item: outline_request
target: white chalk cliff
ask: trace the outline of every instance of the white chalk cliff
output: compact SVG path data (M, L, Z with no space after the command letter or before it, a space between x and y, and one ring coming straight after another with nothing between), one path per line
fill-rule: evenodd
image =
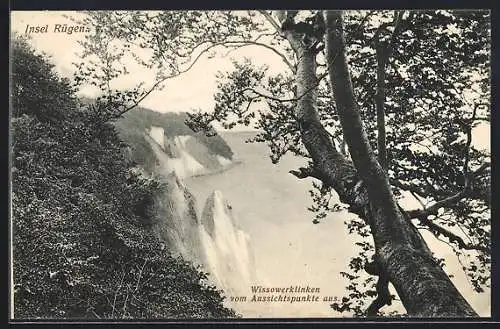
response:
M195 199L183 183L182 179L192 176L207 174L223 170L233 164L232 160L219 155L214 155L207 147L192 136L176 136L172 138L165 137L162 127L152 127L144 136L151 147L156 157L155 176L160 176L167 186L165 194L158 197L155 203L156 207L157 221L154 229L167 245L169 250L202 267L210 274L209 278L219 289L223 289L227 295L232 296L248 292L249 286L256 281L255 263L249 236L240 228L233 214L231 205L224 197L220 191L215 190L206 201L200 218L197 213Z
M224 197L220 191L215 190L207 199L201 218L201 225L200 230L206 258L206 263L209 271L217 281L218 285L231 294L239 294L248 292L249 286L256 281L255 263L249 237L247 233L240 229L233 215L232 208L229 202Z
M208 174L221 171L232 165L233 161L220 155L213 154L209 149L194 136L185 135L170 137L165 136L164 131L162 127L152 126L144 135L154 152L159 162L159 166L162 171L166 173L170 173L175 172L180 178Z
M199 223L196 211L196 206L194 197L187 189L180 178L174 172L162 177L162 181L166 183L166 189L163 195L157 197L155 202L157 222L153 229L165 243L173 254L182 256L184 259L189 260L198 265L203 265L205 258L199 231Z

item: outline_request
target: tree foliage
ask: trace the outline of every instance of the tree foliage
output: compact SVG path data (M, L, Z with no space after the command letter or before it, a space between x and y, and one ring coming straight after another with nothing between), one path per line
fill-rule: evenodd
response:
M472 130L482 122L488 122L490 113L489 95L490 33L489 13L485 11L408 11L397 13L391 11L345 12L346 51L355 96L371 146L376 150L378 134L382 133L377 122L377 69L381 50L390 50L384 57L385 88L383 124L388 155L387 174L395 194L402 200L410 195L421 203L420 209L406 209L405 213L419 229L427 230L449 245L459 257L474 289L478 292L489 286L490 270L490 196L489 152L475 147L472 141ZM97 22L105 18L106 35L112 38L104 42L96 33L82 44L91 54L94 47L114 41L121 46L121 54L134 53L127 50L135 46L150 51L149 57L139 64L159 73L154 87L190 68L200 55L221 46L232 49L249 45L259 45L271 50L286 63L289 70L277 75L269 73L267 67L255 67L249 60L234 63L234 70L220 73L214 108L191 115L189 125L196 131L215 132L210 123L217 121L229 129L237 125L250 125L260 130L250 142L267 142L273 164L287 153L310 158L304 146L300 123L293 112L298 102L310 92L317 92L317 115L339 151L349 158L338 116L326 79L327 69L325 54L320 50L317 55L316 83L302 94L298 94L296 85L298 56L294 54L279 24L269 12L194 12L164 12L160 13L90 14L87 19ZM366 223L354 219L346 221L348 232L357 234L363 239L357 244L361 249L358 257L353 258L343 276L349 280L347 294L331 306L339 312L350 311L357 315L366 315L366 305L376 294L374 277L360 274L373 255L374 249ZM330 204L332 186L314 183L311 192L313 204L310 208L315 214L314 222L319 223L329 211L342 209L340 204ZM303 23L310 22L316 11L301 11L296 19ZM305 178L312 169L312 161L309 169L291 172L297 177ZM89 72L85 80L92 82L95 77ZM139 101L150 91L144 91L135 101ZM107 67L102 63L91 68Z
M478 293L489 287L490 269L490 175L484 164L489 164L489 151L474 148L471 144L471 130L482 122L489 120L489 17L487 12L438 12L412 12L406 14L387 72L386 126L389 155L389 177L397 194L407 190L427 205L460 194L461 197L418 217L415 223L451 246L462 264L472 286ZM301 144L300 130L292 112L295 103L293 99L302 96L294 94L293 77L268 76L263 70L248 63L236 64L234 71L224 74L221 78L214 111L195 116L193 121L203 127L215 120L225 120L227 127L236 124L248 124L251 119L261 131L253 141L266 142L270 147L270 157L275 164L287 152L307 157ZM360 25L367 13L354 12L346 18L349 62L353 78L353 86L372 148L377 149L377 136L375 98L376 74L376 31L382 29L384 20L390 22L392 12L377 13L361 30ZM347 287L348 294L331 306L338 311L351 311L359 315L365 315L366 301L376 295L374 278L360 274L374 252L373 244L359 241L360 254L349 263L350 272L342 273L351 282ZM342 133L333 103L328 100L329 87L319 82L318 110L322 123L329 131L337 146L342 147ZM331 210L340 210L339 204L329 202L331 191L313 182L313 204L310 208L315 214L314 223L318 223ZM349 232L355 232L362 237L367 235L365 224L355 219L346 222ZM260 102L264 104L257 111L248 111L248 102ZM228 89L232 91L233 99L226 97ZM320 66L317 77L324 77ZM232 114L236 114L236 119L226 120Z
M103 122L101 105L79 105L67 82L59 79L44 56L35 54L26 41L15 38L12 44L12 105L12 207L14 294L15 318L31 319L36 318L215 318L235 316L234 312L224 307L221 292L208 283L206 274L181 258L172 256L150 230L153 216L149 211L154 196L165 188L161 183L145 176L126 160L123 153L124 146L111 123Z

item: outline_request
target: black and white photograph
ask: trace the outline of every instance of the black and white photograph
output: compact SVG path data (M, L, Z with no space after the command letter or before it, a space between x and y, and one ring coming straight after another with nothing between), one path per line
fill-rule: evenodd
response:
M10 224L9 273L9 317L14 321L228 320L247 319L429 319L491 318L491 11L482 9L256 10L15 10L10 12L9 94Z

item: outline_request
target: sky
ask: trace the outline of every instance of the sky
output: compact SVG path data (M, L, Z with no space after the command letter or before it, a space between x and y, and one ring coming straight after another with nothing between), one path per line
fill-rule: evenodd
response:
M233 51L227 57L218 57L210 59L205 56L201 57L189 71L176 78L169 79L163 90L150 94L140 105L162 112L170 112L189 111L193 109L208 110L214 106L213 96L216 86L216 74L219 70L224 71L232 67L231 58L241 60L245 57L251 57L254 63L258 65L269 64L271 72L279 72L287 69L281 59L270 50L257 46L247 46L240 50ZM52 33L54 24L62 24L75 25L72 21L63 15L71 15L77 18L80 14L74 12L34 11L19 11L11 13L11 30L21 34L25 34L27 24L31 26L41 26L48 25L48 33L30 34L32 44L39 50L51 55L56 66L56 70L65 77L70 77L74 71L72 63L78 59L77 52L81 49L77 41L83 39L85 33L73 33L69 35L65 33ZM133 76L139 79L154 78L151 74L143 69L132 69L130 64L129 69ZM81 90L82 95L91 96L95 95L91 89Z

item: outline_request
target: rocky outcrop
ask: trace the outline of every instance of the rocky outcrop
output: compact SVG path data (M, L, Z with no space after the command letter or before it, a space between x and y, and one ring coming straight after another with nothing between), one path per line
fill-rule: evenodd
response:
M179 177L184 178L193 176L209 174L222 171L228 168L233 164L232 160L216 154L212 153L205 144L201 143L197 138L187 135L183 135L172 137L166 137L163 132L163 129L159 127L151 127L144 135L144 137L151 147L156 156L158 169L165 173L170 173L175 172Z
M196 212L196 200L185 186L182 181L174 172L157 178L166 183L166 188L163 194L158 196L155 202L156 225L154 226L154 230L162 240L166 243L168 250L175 254L181 255L184 259L189 260L196 264L201 265L205 264L205 258L200 236L199 229L200 224Z
M224 290L228 296L247 292L250 285L256 281L256 273L254 257L249 236L239 226L233 214L231 205L224 197L220 191L214 191L207 199L201 217L196 216L196 201L177 175L173 173L160 177L166 184L166 189L163 195L157 197L155 204L156 223L153 230L165 242L167 249L175 255L179 255L197 265L201 265L210 275L209 279L219 288Z
M149 136L162 148L164 149L164 129L163 127L155 126L151 126L148 131Z
M208 198L205 204L201 218L201 235L205 253L207 269L213 276L221 288L234 294L247 292L251 283L255 281L256 278L254 256L250 243L250 237L244 231L240 229L233 214L232 207L228 201L224 198L221 192L216 190Z

